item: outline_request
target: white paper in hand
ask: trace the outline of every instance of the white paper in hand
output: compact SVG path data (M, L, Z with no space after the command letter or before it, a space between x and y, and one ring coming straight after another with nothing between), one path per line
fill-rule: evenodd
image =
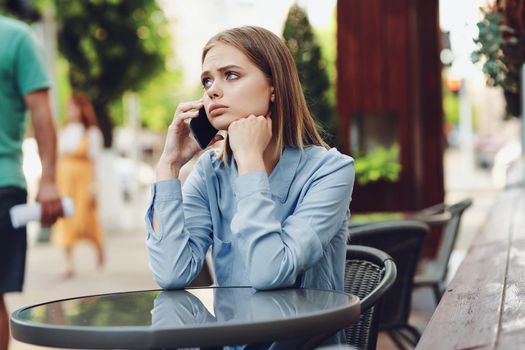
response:
M40 221L41 215L41 208L40 203L36 202L31 204L22 204L13 206L10 210L10 216L13 227L16 228L27 225L31 221ZM68 217L74 215L74 207L72 199L69 197L64 197L61 199L64 213L64 217Z

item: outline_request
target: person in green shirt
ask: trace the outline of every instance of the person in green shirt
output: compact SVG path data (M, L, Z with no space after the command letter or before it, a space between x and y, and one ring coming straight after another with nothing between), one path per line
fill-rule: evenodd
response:
M30 112L42 166L42 174L36 200L42 205L41 225L48 226L52 224L63 215L63 209L55 182L56 144L56 132L49 101L50 82L44 68L42 53L31 30L26 24L0 15L0 79L0 350L7 350L9 339L9 320L4 298L4 293L21 291L23 287L27 241L25 227L14 229L9 216L9 210L12 206L26 202L27 193L25 180L22 168L22 145L26 123L26 109Z

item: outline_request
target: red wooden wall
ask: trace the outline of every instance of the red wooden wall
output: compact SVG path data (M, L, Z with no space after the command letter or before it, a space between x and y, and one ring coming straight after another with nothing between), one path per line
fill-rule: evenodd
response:
M345 153L352 154L350 130L353 121L362 116L360 120L379 128L379 132L392 132L400 147L401 176L397 183L381 181L363 186L356 185L351 207L354 212L375 211L415 210L444 201L443 166L443 120L441 86L441 65L439 59L439 45L438 0L339 0L337 5L338 37L337 67L338 75L337 91L338 111L340 116L342 148ZM386 115L393 119L393 126L387 122ZM370 134L366 137L373 140L374 135Z

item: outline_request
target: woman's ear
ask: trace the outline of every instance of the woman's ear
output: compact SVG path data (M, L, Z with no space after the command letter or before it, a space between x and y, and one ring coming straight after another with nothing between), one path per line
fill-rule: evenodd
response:
M271 92L270 101L273 103L275 100L275 96L274 87L271 87Z

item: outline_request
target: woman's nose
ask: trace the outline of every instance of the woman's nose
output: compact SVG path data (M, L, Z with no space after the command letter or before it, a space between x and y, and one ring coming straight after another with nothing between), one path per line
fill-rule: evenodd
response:
M206 92L211 100L212 99L217 98L222 96L222 89L217 81L214 81L212 84L206 91Z

